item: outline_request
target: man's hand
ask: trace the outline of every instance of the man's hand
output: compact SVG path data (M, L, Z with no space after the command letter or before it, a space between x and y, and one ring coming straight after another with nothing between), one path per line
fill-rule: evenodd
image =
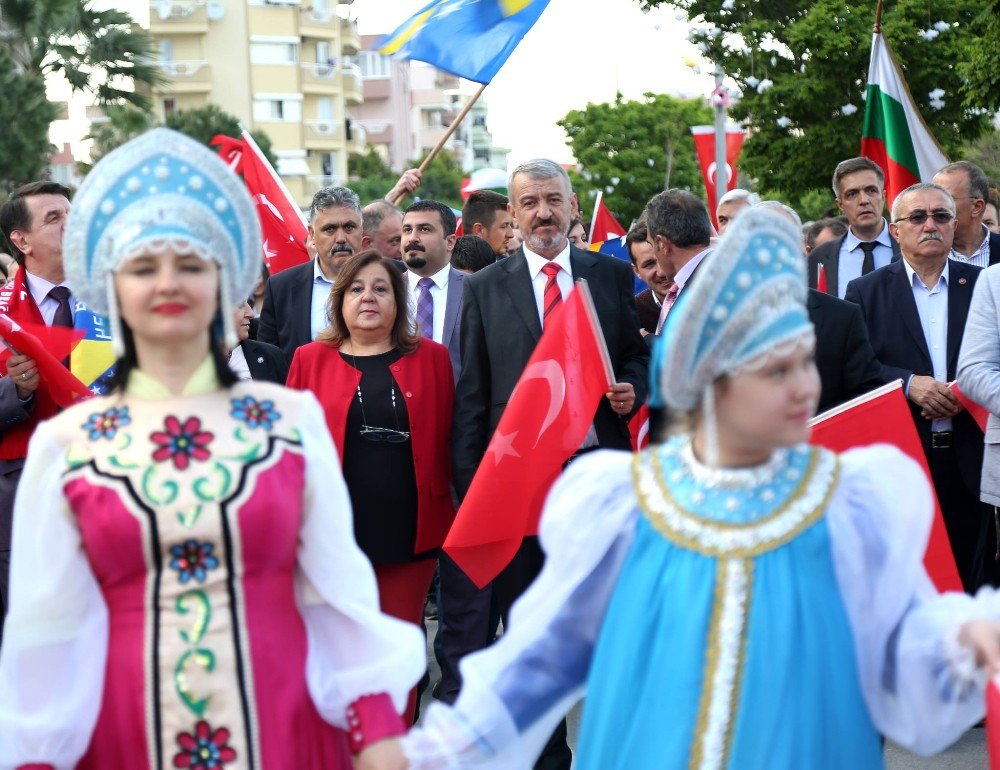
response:
M922 416L930 420L948 418L960 412L963 408L956 396L948 387L946 383L940 382L929 376L914 375L909 382L908 398L920 407Z
M354 770L405 770L410 766L398 739L388 739L373 743L360 752L354 759Z
M995 676L1000 673L1000 624L991 621L981 620L967 622L960 627L958 639L959 643L975 651L977 665L987 671L990 676Z
M420 185L422 176L421 172L417 169L408 169L402 175L390 192L386 194L385 200L397 206L397 201L414 191Z
M24 355L16 354L10 356L6 363L7 369L7 374L15 383L18 397L22 400L27 400L40 384L40 376L34 360Z
M606 394L609 401L614 412L620 416L626 416L631 413L635 403L635 393L633 384L625 382L623 383L615 383Z

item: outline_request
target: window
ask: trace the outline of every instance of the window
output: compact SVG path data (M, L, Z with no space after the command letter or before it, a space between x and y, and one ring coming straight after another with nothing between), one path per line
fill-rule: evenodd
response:
M295 64L298 60L298 52L296 43L276 42L253 42L250 46L250 59L252 64L275 65L282 65Z
M260 98L253 101L253 116L255 121L272 122L301 122L301 101L288 99L278 99Z
M390 77L390 61L388 57L382 55L372 51L366 51L360 53L355 59L361 70L364 77L369 78L386 78Z
M333 121L334 110L333 99L328 97L317 98L316 105L316 110L317 118L322 121Z
M316 62L319 65L331 65L335 64L335 58L331 57L331 49L329 41L320 41L315 44Z
M174 112L176 108L176 98L168 97L162 100L163 114L164 118L169 118Z
M173 51L172 40L168 38L159 40L158 49L159 61L163 63L168 63L173 61Z

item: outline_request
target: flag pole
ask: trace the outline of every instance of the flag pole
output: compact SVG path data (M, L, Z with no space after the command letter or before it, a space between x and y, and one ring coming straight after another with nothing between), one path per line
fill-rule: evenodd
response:
M593 244L594 234L597 218L603 196L603 189L598 189L596 203L595 201L594 211L589 233L588 242Z
M873 33L877 35L881 33L881 20L883 8L883 0L877 0L875 20L873 28Z
M480 97L485 89L487 84L481 84L477 90L454 119L441 138L420 165L418 171L422 174L451 137L457 129L460 124ZM408 193L404 192L395 199L394 203L398 206L404 200Z

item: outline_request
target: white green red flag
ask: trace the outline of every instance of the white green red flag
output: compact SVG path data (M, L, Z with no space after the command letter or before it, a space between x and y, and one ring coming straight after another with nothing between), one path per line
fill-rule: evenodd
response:
M886 173L886 198L890 206L899 193L911 185L922 181L929 182L935 173L950 161L934 138L916 107L896 60L881 33L874 33L869 70L861 149L861 155L875 161Z

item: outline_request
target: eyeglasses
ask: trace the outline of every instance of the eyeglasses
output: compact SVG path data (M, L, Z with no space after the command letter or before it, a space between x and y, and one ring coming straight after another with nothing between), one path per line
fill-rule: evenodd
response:
M928 212L923 210L919 210L907 216L896 218L893 222L898 223L905 220L917 226L923 225L927 221L928 217L932 218L935 224L945 225L955 219L955 215L945 210L936 210L932 212Z
M395 430L387 428L373 427L365 425L361 428L360 433L361 438L373 443L388 443L399 444L407 442L410 438L409 432Z

